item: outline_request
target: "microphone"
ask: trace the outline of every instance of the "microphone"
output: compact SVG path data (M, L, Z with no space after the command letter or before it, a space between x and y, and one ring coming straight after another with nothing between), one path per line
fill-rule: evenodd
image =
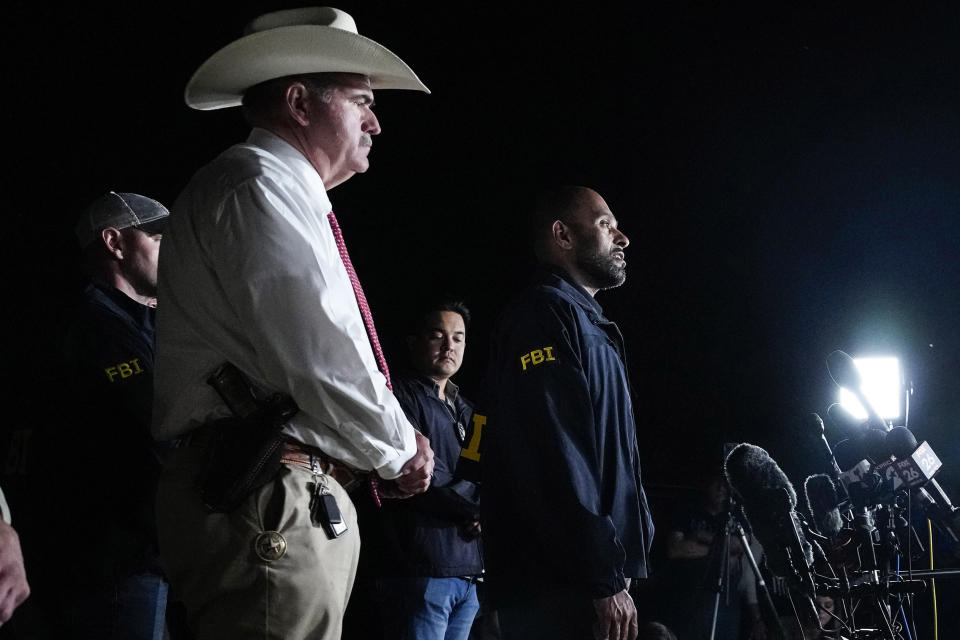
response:
M886 430L888 429L886 422L878 413L862 391L862 379L853 359L847 354L840 350L836 350L827 356L828 373L837 385L850 391L854 394L869 415L868 422L869 426Z
M933 497L938 506L950 513L956 510L946 493L934 477L943 464L926 441L919 445L914 435L905 427L896 427L890 432L893 437L889 449L892 455L896 457L895 467L897 472L905 485L911 489L928 485L933 489Z
M856 438L849 438L840 441L835 445L834 450L835 458L838 464L839 468L843 470L841 474L845 473L856 466L861 462L868 464L867 455L860 439Z
M879 439L880 435L868 435L867 431L859 436L842 441L836 444L835 453L840 468L845 469L839 475L836 483L854 506L860 508L880 502L887 492L892 495L892 491L886 491L890 482L885 483L872 460L876 458L883 459L878 452L879 447L877 442L870 442L868 447L868 441ZM878 430L870 430L877 434L885 434Z
M883 440L884 447L883 460L873 466L865 458L840 474L840 481L846 488L854 506L858 508L891 501L898 490L910 490L926 509L931 509L931 514L949 537L960 543L960 512L934 477L942 464L927 442L918 444L916 438L906 427L898 426L885 433ZM837 456L846 462L866 453L868 438L874 438L868 457L879 456L879 436L866 436L858 440L843 441L837 445Z
M869 460L864 459L840 474L839 485L845 489L850 500L850 504L857 509L891 502L894 498L896 493L903 485L890 460L884 461L877 465L872 465Z
M879 429L872 426L862 434L863 446L866 452L867 456L873 464L878 464L888 459L890 456L886 439L888 432L884 429Z
M881 429L871 428L864 433L864 447L870 460L873 464L871 471L880 477L881 481L879 485L882 491L883 496L890 500L891 496L905 486L895 468L895 464L891 457L890 448L891 444L887 441L889 432Z
M833 403L827 409L827 417L831 424L843 434L848 436L858 434L866 428L866 421L860 421L838 403Z
M811 435L816 442L820 455L824 460L827 471L831 478L836 480L841 472L833 452L826 438L824 431L824 423L820 416L816 413L812 413L807 415L804 421L804 427Z
M796 503L796 492L785 474L764 449L747 443L742 443L733 449L725 460L725 472L731 486L739 495L755 535L763 546L766 553L769 567L775 575L788 578L811 598L815 596L815 585L811 568L814 560L812 548L803 533L799 517L795 511Z
M918 442L912 432L907 428L903 426L893 427L889 433L887 438L887 442L889 453L899 459L909 456L918 446Z
M840 350L835 350L828 355L826 362L829 374L837 385L858 393L862 385L862 378L852 358L847 354Z
M889 446L886 440L888 431L874 428L869 428L854 436L836 443L835 459L840 469L846 470L854 466L862 460L866 460L872 464L878 464L890 458Z
M843 520L840 513L840 505L842 501L838 494L837 487L829 476L825 474L816 474L808 477L804 483L804 489L812 521L816 529L822 534L829 537L837 536L843 528Z

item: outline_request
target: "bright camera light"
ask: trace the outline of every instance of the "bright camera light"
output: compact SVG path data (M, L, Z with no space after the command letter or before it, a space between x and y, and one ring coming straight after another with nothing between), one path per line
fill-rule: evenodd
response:
M900 418L902 414L902 377L898 358L893 357L874 357L870 358L852 358L862 380L861 391L883 419L888 421ZM841 388L838 403L858 420L865 420L868 416L866 410L851 391Z

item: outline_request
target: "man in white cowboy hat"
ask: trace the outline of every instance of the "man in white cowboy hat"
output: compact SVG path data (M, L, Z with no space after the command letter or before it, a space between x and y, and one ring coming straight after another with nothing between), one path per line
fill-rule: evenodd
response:
M158 524L163 565L171 581L172 596L185 604L189 626L198 638L338 638L360 548L355 513L347 488L400 497L426 491L432 475L433 454L426 439L412 428L391 390L389 375L366 302L325 192L368 168L371 142L381 129L372 109L374 89L428 90L405 63L381 45L358 34L352 17L334 8L309 8L276 12L255 18L244 36L213 54L195 73L184 92L188 106L203 110L240 105L253 130L245 143L233 146L196 174L174 206L161 254L154 436L177 444L167 461L158 496ZM257 422L215 419L245 414L245 405L264 421L249 433L267 435L250 453L235 436ZM241 464L235 476L222 477L224 469L248 455L267 464ZM213 374L243 388L239 395L207 383ZM215 490L242 480L250 481L232 493Z

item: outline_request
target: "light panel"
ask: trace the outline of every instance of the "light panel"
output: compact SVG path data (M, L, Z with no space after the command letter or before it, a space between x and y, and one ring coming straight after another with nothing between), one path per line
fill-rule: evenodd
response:
M894 420L902 416L902 377L898 357L871 357L869 358L852 358L862 380L862 392L884 420ZM839 403L857 419L864 420L868 417L865 409L853 393L846 389L840 388Z

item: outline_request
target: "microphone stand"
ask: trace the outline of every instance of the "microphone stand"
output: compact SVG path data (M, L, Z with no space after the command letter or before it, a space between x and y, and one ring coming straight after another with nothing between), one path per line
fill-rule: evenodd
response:
M725 591L729 576L729 549L731 528L730 523L730 517L729 512L722 535L719 539L719 548L717 547L718 539L714 537L710 555L711 562L710 574L716 576L714 583L714 599L709 640L714 640L718 621L720 598Z
M764 602L769 610L782 638L788 637L783 627L766 583L750 547L743 524L742 506L737 503L735 499L731 494L729 501L726 524L720 543L720 553L715 553L716 549L712 550L712 555L718 556L720 565L716 574L714 604L709 640L714 640L718 618L721 594L725 591L724 586L728 573L730 554L730 537L732 533L738 537L756 580L757 589L763 594ZM715 539L713 545L718 544Z

